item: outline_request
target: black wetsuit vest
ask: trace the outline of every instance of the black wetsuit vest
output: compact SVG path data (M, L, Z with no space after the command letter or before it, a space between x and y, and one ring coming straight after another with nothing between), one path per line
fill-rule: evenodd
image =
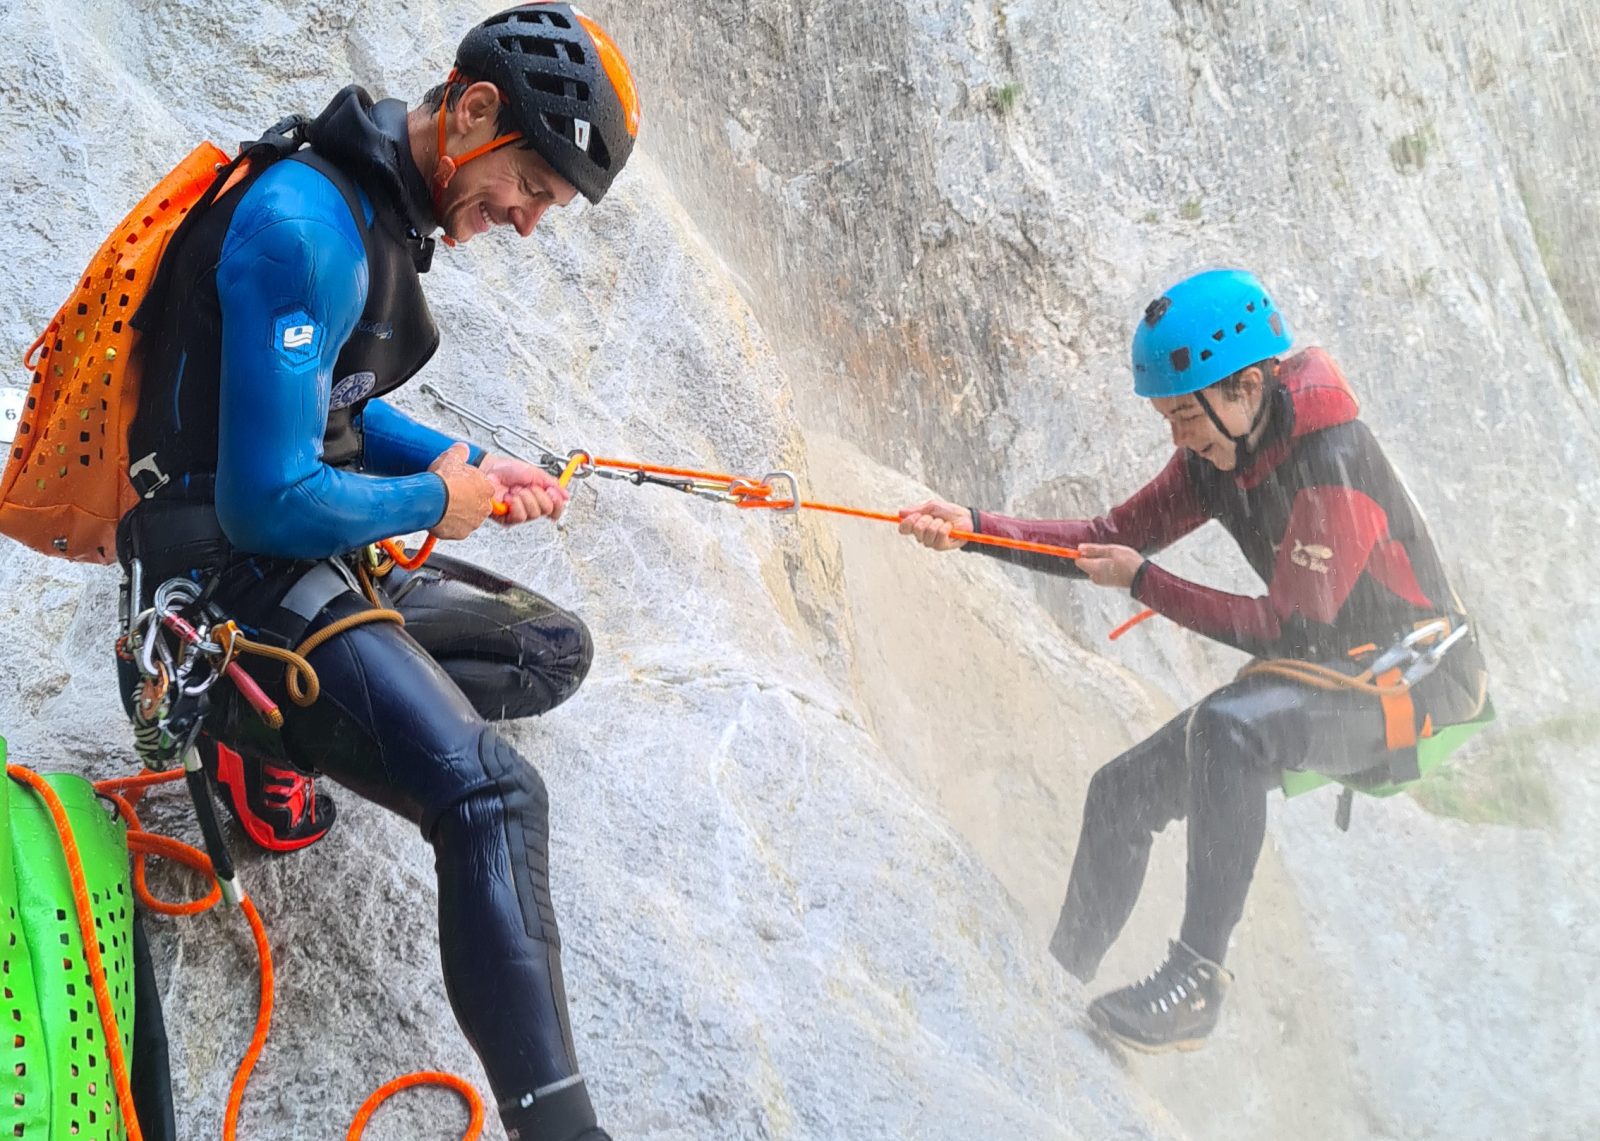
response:
M343 89L306 130L310 147L284 160L307 163L330 179L347 201L365 249L369 283L367 301L360 320L338 356L323 449L325 464L359 470L363 467L362 411L368 401L400 387L421 369L436 351L440 338L419 282L431 261L434 240L420 236L433 228L428 190L409 153L405 103L394 99L376 103L358 86ZM143 315L145 367L140 403L129 437L134 484L144 497L211 502L217 467L222 322L215 274L235 211L253 183L268 167L259 165L180 232L168 253L170 280L159 314Z

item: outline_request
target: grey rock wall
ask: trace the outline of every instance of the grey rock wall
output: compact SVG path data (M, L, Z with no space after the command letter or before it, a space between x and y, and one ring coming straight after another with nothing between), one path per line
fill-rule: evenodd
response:
M514 736L552 786L554 875L580 1052L610 1125L624 1138L1396 1137L1589 1136L1600 1112L1585 1002L1600 940L1594 767L1596 388L1594 16L1580 0L1083 3L644 3L595 11L634 59L647 105L641 157L602 209L547 223L530 243L488 239L442 257L428 285L446 339L430 380L555 443L744 472L791 466L819 496L885 508L935 492L1029 514L1094 512L1138 484L1164 454L1160 427L1126 391L1125 336L1152 290L1202 264L1247 263L1269 277L1302 336L1339 356L1433 521L1490 648L1505 734L1462 762L1500 797L1554 798L1537 827L1446 820L1407 800L1360 807L1351 836L1333 834L1325 798L1280 811L1231 960L1242 977L1218 1040L1202 1055L1114 1068L1083 1034L1083 993L1044 956L1091 772L1236 666L1232 655L1155 625L1110 648L1102 633L1133 610L1127 599L914 549L870 524L775 520L631 488L580 494L570 527L480 535L462 549L586 616L600 653L579 697ZM21 354L120 212L200 137L229 143L355 79L381 95L414 96L441 78L457 36L489 3L15 3L0 11L0 190L8 204L0 341ZM281 1009L243 1124L268 1140L336 1132L377 1080L425 1064L482 1077L455 1030L436 972L430 858L409 828L343 795L339 832L300 857L245 863L278 951ZM114 574L42 559L0 546L0 641L20 649L0 673L0 728L17 760L110 776L131 764L109 663ZM213 1136L254 1006L248 940L234 918L157 925L185 1137ZM1107 983L1147 971L1174 930L1182 891L1182 834L1160 837L1147 897L1106 969ZM446 1099L416 1096L383 1113L370 1137L447 1137L458 1116ZM1207 535L1172 556L1183 571L1248 590L1247 573ZM192 835L180 802L152 822ZM1527 787L1490 781L1513 760Z

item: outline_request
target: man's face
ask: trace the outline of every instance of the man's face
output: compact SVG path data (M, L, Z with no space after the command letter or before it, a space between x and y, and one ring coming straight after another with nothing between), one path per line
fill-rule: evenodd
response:
M1233 442L1218 429L1194 395L1155 398L1150 402L1168 423L1174 446L1192 451L1221 471L1232 471L1237 465L1237 449ZM1216 385L1204 390L1206 400L1231 435L1237 437L1249 431L1256 413L1256 402L1260 396L1260 382L1250 383L1249 373L1260 373L1252 368L1246 372L1244 386L1233 396L1223 395Z
M460 168L446 189L440 204L442 230L460 244L496 226L511 226L523 237L529 236L549 207L566 207L577 195L576 189L556 172L535 152L513 143L471 161Z

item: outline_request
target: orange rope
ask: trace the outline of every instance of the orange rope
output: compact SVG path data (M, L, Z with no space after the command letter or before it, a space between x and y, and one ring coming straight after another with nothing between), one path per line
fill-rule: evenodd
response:
M699 480L710 482L729 483L737 482L741 477L725 473L704 472L698 470L646 464L621 459L588 457L588 462L597 467L605 467L622 470L635 470L647 473Z
M424 1071L395 1079L374 1092L359 1110L348 1132L346 1141L359 1141L369 1121L381 1104L397 1093L409 1088L426 1085L434 1085L452 1089L466 1099L471 1117L463 1141L477 1141L484 1125L484 1105L476 1090L468 1083L454 1075L432 1071Z
M962 541L1071 559L1080 558L1080 552L1073 548L952 529L949 537ZM801 500L799 508L851 517L898 524L901 519L898 515L820 502ZM767 500L756 494L740 496L740 508L786 510L796 505L794 500Z
M127 846L135 861L135 894L150 911L168 915L193 915L207 910L222 899L211 862L203 852L181 841L143 831L133 802L149 787L183 780L185 774L180 770L166 773L146 772L131 777L95 782L95 791L110 800L128 823ZM46 803L58 832L73 884L74 899L120 1109L130 1141L143 1141L134 1109L126 1059L101 956L81 856L60 800L43 778L17 765L6 765L6 774L33 789ZM223 1131L224 1141L236 1141L238 1120L246 1088L267 1041L274 1004L275 980L270 948L261 915L248 897L240 905L250 925L259 958L261 983L256 1023L250 1044L231 1084ZM463 1141L477 1141L484 1123L484 1102L472 1085L452 1075L430 1071L399 1078L382 1087L361 1107L347 1140L356 1141L379 1105L397 1092L419 1085L442 1085L460 1094L468 1103L470 1122ZM145 863L151 855L171 859L210 878L213 886L206 898L186 903L171 903L152 896L145 879Z
M1116 641L1137 626L1147 620L1157 616L1157 612L1153 609L1146 609L1118 626L1108 635L1109 640Z
M262 1052L269 1032L274 1003L274 988L275 980L271 954L263 922L251 899L244 897L239 903L251 927L260 963L260 991L256 1024L249 1047L237 1070L231 1087L225 1116L223 1133L224 1141L235 1141L240 1110L247 1085Z
M430 533L414 556L407 556L401 544L394 539L379 541L378 546L393 562L404 570L411 571L418 569L427 562L438 543L438 538ZM502 517L508 513L509 507L503 501L492 501L491 512L494 517Z
M378 545L385 554L403 569L410 571L418 569L428 560L437 544L438 538L430 534L414 556L407 556L401 544L395 540L383 540Z

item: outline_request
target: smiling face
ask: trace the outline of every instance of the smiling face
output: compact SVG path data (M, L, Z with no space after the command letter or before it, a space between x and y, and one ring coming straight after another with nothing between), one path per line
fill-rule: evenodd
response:
M1192 451L1221 471L1232 471L1238 464L1237 447L1229 437L1237 437L1249 432L1256 416L1262 396L1264 378L1259 368L1252 367L1237 375L1233 383L1222 381L1203 390L1206 401L1229 434L1220 431L1194 394L1155 398L1150 402L1169 424L1174 446Z
M565 207L577 196L577 191L536 153L513 142L462 164L435 203L438 220L445 234L459 244L498 226L508 226L527 238L550 206ZM475 83L462 94L456 105L445 113L447 154L460 157L501 137L497 122L501 106L498 90L490 83ZM425 172L431 171L438 160L436 154L418 164ZM430 124L436 124L436 113L425 113ZM429 150L437 151L436 140Z

